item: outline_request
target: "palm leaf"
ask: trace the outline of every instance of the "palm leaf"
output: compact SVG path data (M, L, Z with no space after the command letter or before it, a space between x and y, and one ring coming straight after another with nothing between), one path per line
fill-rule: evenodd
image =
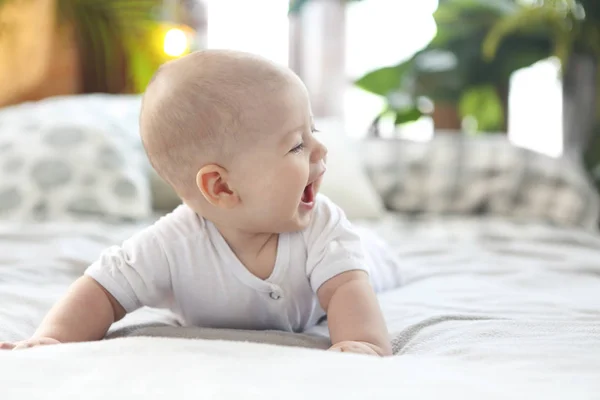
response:
M492 23L505 16L512 14L517 6L513 0L497 0L493 1L483 0L448 0L441 3L433 16L436 22L438 29L436 36L432 42L437 45L443 45L449 41L467 37L483 30L487 30Z
M67 25L74 28L78 39L85 92L98 92L118 93L126 91L138 92L142 90L141 81L131 74L137 70L129 67L134 64L138 66L143 58L148 65L146 69L156 69L163 60L158 56L153 43L148 38L158 27L157 12L162 6L162 0L56 0L56 16L59 27ZM12 3L17 3L24 0L0 0L0 7ZM145 53L144 57L140 58L140 53Z
M129 66L131 60L134 47L150 53L154 50L150 41L143 42L152 30L157 28L155 13L157 8L161 6L161 1L157 0L59 0L58 14L67 16L76 14L77 18L71 20L78 28L83 37L87 37L88 41L93 43L94 49L90 51L83 42L81 48L86 54L88 59L84 68L93 84L86 90L114 93L125 91L139 91L144 89L136 85ZM147 61L158 67L159 61L152 61L153 57L147 57Z
M574 38L573 20L567 10L556 7L523 6L522 9L511 16L500 19L489 31L483 45L483 54L487 60L492 60L496 55L500 43L508 36L515 33L534 34L541 34L548 37L552 37L554 41L554 53L563 63L568 59Z

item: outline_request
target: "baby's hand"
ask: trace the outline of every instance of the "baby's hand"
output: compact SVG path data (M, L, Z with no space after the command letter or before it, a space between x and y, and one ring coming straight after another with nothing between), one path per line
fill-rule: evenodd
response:
M366 344L362 342L352 341L343 341L336 344L330 347L329 351L333 351L355 353L360 354L380 356L380 355L373 347Z
M38 338L33 338L26 340L14 343L4 342L0 342L0 350L19 350L34 347L46 345L60 344L60 342L54 339L45 337L36 337Z

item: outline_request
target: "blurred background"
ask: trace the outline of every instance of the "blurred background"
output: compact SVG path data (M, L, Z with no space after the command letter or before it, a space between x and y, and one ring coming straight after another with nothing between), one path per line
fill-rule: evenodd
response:
M506 134L514 144L555 157L566 154L584 154L587 168L592 174L600 158L600 147L594 137L600 136L600 1L594 0L174 0L0 0L0 107L62 95L86 93L141 93L156 68L163 62L202 48L227 48L254 52L292 67L306 83L311 94L315 116L343 118L349 135L359 138L370 134L424 141L441 134L469 135Z

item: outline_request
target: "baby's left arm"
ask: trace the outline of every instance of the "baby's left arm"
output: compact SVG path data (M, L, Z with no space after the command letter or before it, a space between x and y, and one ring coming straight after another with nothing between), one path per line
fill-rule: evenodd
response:
M374 291L370 283L367 272L356 270L342 273L330 279L321 286L317 293L320 303L327 314L329 328L332 344L331 350L387 356L392 354L390 339L385 322Z

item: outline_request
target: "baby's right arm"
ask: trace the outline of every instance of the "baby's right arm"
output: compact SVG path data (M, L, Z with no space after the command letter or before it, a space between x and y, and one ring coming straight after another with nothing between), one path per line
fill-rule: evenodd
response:
M56 343L89 341L102 339L112 324L124 317L126 313L123 307L117 302L115 298L93 279L84 275L73 283L66 295L51 309L35 333L30 339L16 343L0 343L0 349L17 349Z
M181 227L171 216L161 220L124 241L121 246L113 245L106 249L94 263L87 268L85 274L71 285L67 293L49 312L37 330L30 339L14 344L0 342L0 349L9 349L64 342L77 342L101 340L113 323L123 318L126 314L144 306L159 308L170 308L173 296L170 263L156 232L165 230L172 235ZM178 214L186 217L185 209Z

